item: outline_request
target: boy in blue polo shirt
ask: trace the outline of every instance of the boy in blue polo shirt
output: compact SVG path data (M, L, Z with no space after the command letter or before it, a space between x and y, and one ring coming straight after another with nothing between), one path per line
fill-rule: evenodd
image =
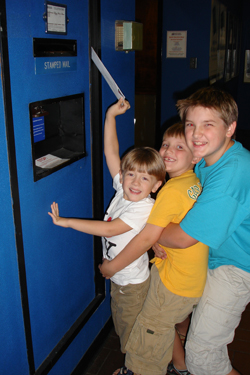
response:
M243 311L250 300L250 175L249 171L250 159L250 153L238 142L232 139L235 132L238 115L238 108L233 98L227 93L212 86L198 91L186 99L177 102L177 107L181 118L185 126L185 132L187 143L194 156L203 158L196 166L195 171L203 186L203 191L194 206L187 214L180 224L170 224L165 228L159 241L160 244L177 248L185 248L195 244L199 241L209 246L209 267L206 285L203 295L193 315L186 345L186 364L189 371L195 375L234 375L239 374L231 365L228 355L227 346L233 339L235 329L238 325ZM167 372L174 374L181 374L180 370L175 372Z

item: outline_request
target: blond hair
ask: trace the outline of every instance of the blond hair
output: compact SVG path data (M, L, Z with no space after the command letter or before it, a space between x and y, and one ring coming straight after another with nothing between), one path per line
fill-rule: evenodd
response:
M206 108L213 109L217 111L219 116L224 122L227 128L234 122L238 120L238 107L234 99L229 93L222 90L212 86L210 86L200 89L186 99L178 100L176 105L180 116L183 123L185 123L186 117L187 112L189 108L193 108L199 106Z
M141 148L136 148L127 153L121 160L121 172L123 173L128 171L132 171L136 170L141 173L147 173L156 177L157 181L164 181L165 179L166 172L164 163L161 157L158 152L154 149L149 147L139 147Z
M177 137L182 138L180 137L185 137L185 130L182 122L178 122L168 128L167 129L164 133L163 135L163 139L164 141L166 137Z

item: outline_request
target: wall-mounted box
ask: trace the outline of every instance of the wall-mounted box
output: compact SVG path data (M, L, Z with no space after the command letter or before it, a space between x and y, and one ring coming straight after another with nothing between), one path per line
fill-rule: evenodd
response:
M143 24L141 23L130 21L126 21L120 20L115 22L115 49L119 51L143 50Z
M82 158L86 155L85 144L85 130L84 107L84 93L80 94L34 102L29 104L31 133L32 153L34 182Z

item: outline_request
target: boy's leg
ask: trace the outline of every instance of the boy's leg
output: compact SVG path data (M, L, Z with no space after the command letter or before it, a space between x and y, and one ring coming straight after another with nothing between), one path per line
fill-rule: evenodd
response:
M176 329L180 338L182 345L184 346L188 329L190 322L190 316L188 316L183 322L176 324Z
M177 332L176 331L175 337L173 351L172 358L172 362L176 369L177 368L179 370L186 370L185 358L185 354L182 342Z
M154 264L151 271L151 281L149 291L141 312L138 316L135 323L126 346L126 357L125 364L127 368L138 374L147 375L165 375L166 373L168 364L172 357L173 346L175 334L175 324L183 321L188 316L199 299L195 298L187 298L178 296L168 291L161 281L157 268Z
M221 374L219 375L238 374L232 367L228 356L227 345L234 339L234 332L240 321L242 312L250 301L250 274L239 269L233 266L222 266L216 269L208 271L208 277L203 295L198 305L193 314L186 344L186 362L188 370L195 375L208 375Z
M120 338L121 350L122 353L125 353L125 346L137 316L141 310L145 300L148 290L150 283L150 276L147 280L139 284L129 284L125 286L121 286L116 284L111 281L111 306L112 316L116 332Z
M176 329L177 331L175 335L174 347L173 348L172 363L173 364L168 366L168 373L171 374L175 372L171 372L171 367L172 365L174 366L177 371L183 371L187 370L186 364L185 361L185 357L184 346L188 329L190 322L190 318L191 314L184 320L186 321L176 324Z

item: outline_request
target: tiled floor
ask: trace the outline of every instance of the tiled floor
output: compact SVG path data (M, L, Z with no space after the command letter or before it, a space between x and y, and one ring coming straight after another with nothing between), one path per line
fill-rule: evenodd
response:
M113 328L99 351L93 361L85 371L82 375L111 375L114 371L122 366L124 362L124 355L120 351L119 339Z
M97 353L95 357L88 367L81 375L112 375L112 372L123 364L124 357L119 349L119 340L113 329L112 329L103 344L101 348ZM250 304L249 304L242 316L241 322L238 328L237 328L234 340L228 347L231 360L234 367L243 375L250 375Z

